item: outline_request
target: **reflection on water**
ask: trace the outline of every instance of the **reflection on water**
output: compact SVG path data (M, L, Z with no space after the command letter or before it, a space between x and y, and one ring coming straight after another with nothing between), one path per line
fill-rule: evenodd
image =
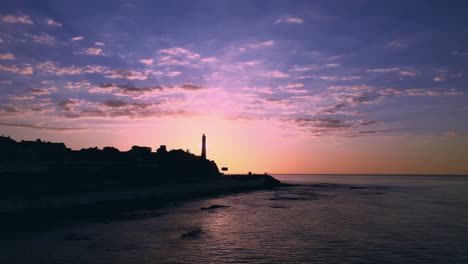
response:
M324 176L280 175L281 180L300 183L304 185L271 191L260 191L199 200L155 211L133 212L111 221L76 224L30 234L22 234L14 238L0 240L2 251L0 263L351 263L468 263L468 211L467 178L379 176Z

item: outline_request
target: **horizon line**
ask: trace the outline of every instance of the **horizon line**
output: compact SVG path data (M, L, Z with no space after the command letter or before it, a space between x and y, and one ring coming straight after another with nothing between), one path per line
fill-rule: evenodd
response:
M468 177L468 174L458 174L450 173L452 174L431 173L268 173L266 174L275 175L328 175L332 176L337 175L349 175L353 176L357 175L366 176L463 176Z

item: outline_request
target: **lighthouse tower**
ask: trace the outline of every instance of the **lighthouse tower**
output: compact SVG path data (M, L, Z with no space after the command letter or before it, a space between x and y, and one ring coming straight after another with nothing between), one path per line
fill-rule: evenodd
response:
M204 159L206 159L206 138L205 134L203 134L202 139L202 148L201 157Z

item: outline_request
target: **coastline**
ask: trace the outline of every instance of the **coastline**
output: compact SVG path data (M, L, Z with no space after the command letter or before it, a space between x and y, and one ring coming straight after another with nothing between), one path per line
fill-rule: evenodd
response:
M156 185L152 186L143 185L138 187L122 188L103 190L86 191L67 194L54 194L26 196L0 200L1 230L12 231L51 225L60 222L90 219L102 221L108 221L125 212L136 210L154 209L172 205L179 202L215 195L221 195L258 190L274 189L278 187L287 186L270 175L226 175L215 178L211 178L201 181L182 183Z
M201 157L181 149L169 150L162 144L154 153L151 147L133 145L129 151L121 151L113 147L105 147L101 149L95 147L73 151L63 143L53 143L40 140L32 141L16 141L8 137L0 136L0 174L2 181L0 188L0 230L22 230L30 227L54 224L71 220L95 218L108 219L122 212L140 209L159 208L183 200L188 200L205 196L274 188L284 186L280 181L267 174L261 175L223 175L214 161L207 159L205 147L206 137L202 136L203 149Z

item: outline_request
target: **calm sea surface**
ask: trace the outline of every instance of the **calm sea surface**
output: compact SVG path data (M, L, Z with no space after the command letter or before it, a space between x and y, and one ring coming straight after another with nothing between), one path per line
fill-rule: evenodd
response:
M0 239L0 263L468 263L468 177L456 176L375 176L341 175L274 175L285 182L302 184L300 186L268 191L261 191L207 198L178 204L155 211L133 212L121 218L100 222L75 223L50 229ZM210 210L199 210L215 204L228 206Z

